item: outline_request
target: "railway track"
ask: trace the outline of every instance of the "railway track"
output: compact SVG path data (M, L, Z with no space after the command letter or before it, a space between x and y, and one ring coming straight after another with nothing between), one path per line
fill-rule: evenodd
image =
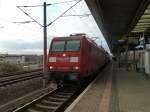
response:
M55 112L62 111L60 112L64 111L64 110L73 100L74 99L79 95L85 86L79 86L68 85L64 86L64 88L58 89L57 89L45 95L40 97L41 98L36 99L30 103L27 104L22 107L15 110L12 112Z
M23 74L31 73L39 71L39 72L43 70L41 69L42 68L38 69L27 71L22 71L14 72L10 73L0 74L0 78L12 76Z
M5 73L2 77L0 74L0 87L5 86L19 82L31 79L40 77L44 76L42 74L42 70L40 69L36 70L23 72L14 73L6 75Z

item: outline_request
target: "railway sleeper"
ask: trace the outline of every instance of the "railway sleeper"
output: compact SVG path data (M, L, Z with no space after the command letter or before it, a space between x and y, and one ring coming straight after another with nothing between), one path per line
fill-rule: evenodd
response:
M46 103L52 105L59 105L63 103L64 102L56 102L47 100L43 100L42 103Z
M52 97L48 97L48 100L53 101L62 102L66 101L66 98L58 98Z
M31 109L29 109L25 112L44 112L42 111Z
M60 103L50 103L42 102L38 104L40 104L50 106L57 106L63 103L58 104Z
M57 94L53 95L53 97L62 98L69 98L71 96L69 95L64 95L66 96L62 95Z
M30 108L26 111L25 112L54 112L54 109L47 109L49 110L45 109L45 111L43 111L43 108L37 107L33 107L35 108Z
M60 92L56 94L61 95L69 95L70 96L74 94L70 92L71 93L69 93Z
M46 105L42 104L36 104L35 106L43 109L50 110L56 110L58 108L58 104L57 106Z

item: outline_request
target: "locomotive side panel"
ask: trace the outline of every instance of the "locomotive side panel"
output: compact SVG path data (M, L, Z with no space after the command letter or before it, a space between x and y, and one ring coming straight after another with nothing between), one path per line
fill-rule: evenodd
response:
M95 44L91 42L86 39L84 39L83 46L83 48L81 52L82 54L82 59L81 57L82 62L81 69L83 71L81 75L81 77L86 77L93 74L94 73L102 66L103 66L105 62L104 58L104 54L102 53L104 53L102 49L101 49L97 46L95 46Z
M81 57L81 72L80 77L85 77L89 76L90 72L91 64L90 52L91 52L89 41L88 43L87 39L84 38L82 41Z

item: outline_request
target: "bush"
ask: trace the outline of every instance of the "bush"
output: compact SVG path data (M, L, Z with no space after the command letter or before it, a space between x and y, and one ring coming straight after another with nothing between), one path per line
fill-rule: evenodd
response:
M1 63L0 66L0 71L2 74L6 73L10 73L14 72L23 71L23 70L22 66L17 65L8 63Z

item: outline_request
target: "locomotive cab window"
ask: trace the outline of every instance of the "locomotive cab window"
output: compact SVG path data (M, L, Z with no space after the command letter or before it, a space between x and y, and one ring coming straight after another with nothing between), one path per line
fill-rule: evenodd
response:
M80 40L70 40L66 42L66 51L79 51L80 49Z
M65 43L65 41L54 41L52 42L51 51L64 51Z

